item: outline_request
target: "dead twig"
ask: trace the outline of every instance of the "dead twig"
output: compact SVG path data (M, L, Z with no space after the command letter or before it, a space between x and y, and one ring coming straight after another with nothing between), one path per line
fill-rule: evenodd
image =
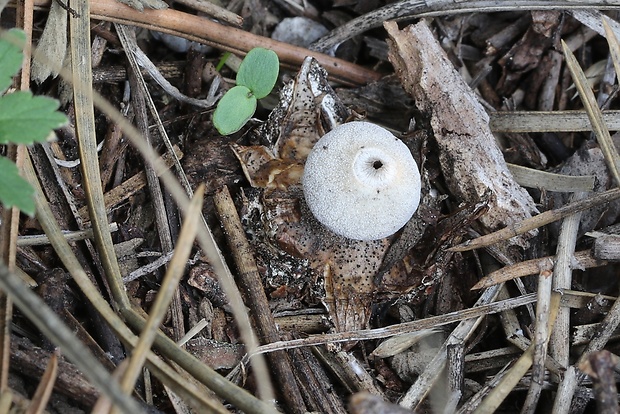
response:
M550 321L552 285L553 280L551 272L547 271L540 271L537 291L536 322L533 343L533 356L530 388L529 389L521 411L523 414L535 412L542 391L545 372L545 364L547 357L548 340L551 333L553 325ZM558 302L558 310L560 308Z
M586 199L567 204L557 209L547 211L540 214L494 232L460 244L449 249L450 251L461 252L485 247L501 241L506 240L529 231L548 224L580 211L583 211L593 207L613 201L620 198L620 188L615 188L592 196Z
M530 294L495 302L490 299L488 293L483 293L477 304L472 307L458 311L409 322L403 323L382 328L371 329L330 334L316 335L308 338L283 341L261 346L257 349L257 353L272 352L276 350L340 342L347 342L380 339L392 336L441 326L460 321L466 322L470 319L474 319L533 303L536 299L534 294Z
M227 186L217 192L214 199L219 218L223 226L239 272L239 282L247 296L246 304L251 310L257 329L257 334L263 342L270 343L281 339L275 324L263 286L261 278L250 246L247 240L240 220ZM306 409L300 392L294 377L291 362L288 355L283 351L277 351L270 355L269 359L273 366L276 378L281 387L283 398L287 401L289 409L295 413L304 413Z
M619 413L620 409L618 402L615 374L615 368L620 361L619 357L606 350L590 353L587 358L579 365L579 369L585 373L593 379L593 387L599 414L614 414Z
M485 288L514 279L535 274L541 271L547 270L548 271L553 270L556 264L554 255L542 258L525 261L508 266L493 272L482 278L470 289L475 290ZM572 258L578 263L580 267L587 268L597 267L606 265L608 261L596 259L590 250L575 252Z
M556 262L553 271L553 290L558 291L571 288L572 280L573 260L575 260L575 248L579 226L581 218L581 213L577 213L569 216L563 221L559 236L556 254ZM567 368L569 364L570 336L570 310L566 307L561 307L558 311L555 327L550 339L550 354L563 368ZM581 199L585 196L585 193L575 193L573 196L573 201Z
M141 12L114 0L99 0L91 4L91 18L100 20L132 25L179 36L215 47L219 49L243 55L253 48L258 46L272 49L277 53L281 63L286 66L298 68L307 56L314 56L328 72L333 80L349 85L362 85L378 79L382 76L376 72L344 60L304 48L277 41L229 26L225 26L206 18L170 9L158 10L146 9ZM40 6L45 6L49 4L49 0L36 0L35 5Z
M513 132L517 133L532 132L558 132L591 131L592 127L586 112L579 110L567 110L565 111L499 111L490 113L490 127L495 132ZM614 110L602 111L603 120L610 130L620 130L620 111Z
M440 15L444 16L472 12L491 12L517 10L535 10L598 9L602 10L609 9L619 9L620 5L610 3L606 1L591 1L587 0L571 1L522 0L507 2L501 2L490 0L469 1L465 3L455 3L450 0L443 0L432 2L424 0L403 0L385 6L351 20L335 29L312 45L313 50L328 51L349 39L370 29L378 27L387 21L409 20L415 18Z

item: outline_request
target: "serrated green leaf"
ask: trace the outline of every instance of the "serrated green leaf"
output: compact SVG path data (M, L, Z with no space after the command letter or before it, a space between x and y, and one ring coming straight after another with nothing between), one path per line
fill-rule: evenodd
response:
M12 29L4 32L0 32L0 94L4 93L11 84L13 76L17 74L22 64L23 54L22 49L18 46L24 44L26 38L24 32L18 29Z
M19 174L17 166L11 161L5 157L0 157L0 202L7 208L15 206L28 215L33 216L35 212L34 193L33 187L23 178Z
M268 95L274 87L278 77L279 69L279 60L277 55L274 51L263 48L253 48L244 58L239 68L236 79L237 85L245 86L250 89L257 99L261 99Z
M256 98L246 86L236 86L231 89L221 98L213 115L213 124L222 135L229 135L241 129L254 113L256 109L257 102Z
M57 111L59 104L57 101L48 97L38 96L33 96L31 92L27 91L19 91L0 97L0 144L5 144L9 142L28 145L34 142L40 142L45 140L53 129L59 128L67 123L67 117L62 113Z

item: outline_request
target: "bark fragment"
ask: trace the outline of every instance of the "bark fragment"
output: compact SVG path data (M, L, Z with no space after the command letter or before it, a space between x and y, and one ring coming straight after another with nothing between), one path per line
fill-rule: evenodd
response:
M390 37L388 41L390 48L389 57L405 89L414 97L417 107L428 119L428 123L440 152L439 156L442 171L450 191L458 200L475 203L489 188L495 198L489 202L489 212L480 218L480 222L490 230L512 225L538 212L534 202L527 192L517 184L507 167L502 154L488 125L489 118L472 91L456 71L424 21L399 31L396 23L386 21L385 26ZM527 240L537 234L535 230L511 239L508 245L516 245L524 248L528 246Z

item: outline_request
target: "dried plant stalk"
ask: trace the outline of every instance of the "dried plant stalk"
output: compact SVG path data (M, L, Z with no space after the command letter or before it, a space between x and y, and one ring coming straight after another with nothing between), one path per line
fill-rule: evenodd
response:
M395 22L386 22L384 26L388 32L390 49L388 57L394 66L405 89L415 99L417 107L429 120L429 125L440 152L439 156L443 174L451 192L460 200L476 204L489 189L494 197L489 203L489 211L478 220L490 230L513 225L537 212L534 201L524 189L517 184L509 170L488 124L488 116L471 89L457 72L425 22L410 26L400 31ZM528 246L527 240L538 232L530 231L508 241L508 245Z
M233 201L228 189L225 187L217 192L215 196L215 203L217 211L227 236L239 273L239 283L246 292L248 305L253 311L253 317L256 322L258 334L264 342L272 342L281 338L272 315L259 272ZM288 355L283 351L279 351L274 354L270 355L270 359L290 410L294 413L304 413L306 408L294 377L291 362ZM269 376L268 371L262 373L268 380Z

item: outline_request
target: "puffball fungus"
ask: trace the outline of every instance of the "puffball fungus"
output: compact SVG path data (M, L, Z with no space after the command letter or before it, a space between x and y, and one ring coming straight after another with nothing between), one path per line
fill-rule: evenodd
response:
M374 240L384 238L395 233L407 223L419 205L421 185L421 181L416 162L405 144L384 128L367 122L350 122L337 127L325 135L317 142L307 158L302 179L303 191L307 205L317 220L336 234L356 240Z

